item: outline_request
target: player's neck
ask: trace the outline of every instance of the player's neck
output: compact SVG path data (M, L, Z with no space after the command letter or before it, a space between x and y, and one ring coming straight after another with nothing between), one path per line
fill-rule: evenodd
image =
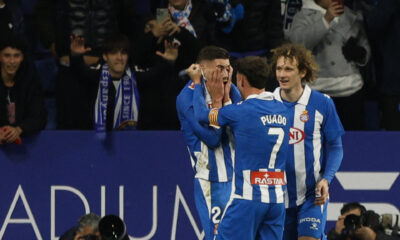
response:
M258 95L265 91L265 89L250 88L246 90L243 94L243 99L247 99L248 96L253 95Z
M282 89L281 92L281 97L285 100L289 102L297 102L300 98L302 95L304 91L304 87L301 85L298 86L293 88L287 89Z

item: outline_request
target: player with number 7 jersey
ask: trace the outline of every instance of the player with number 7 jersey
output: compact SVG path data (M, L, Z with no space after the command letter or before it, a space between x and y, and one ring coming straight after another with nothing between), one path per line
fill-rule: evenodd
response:
M195 84L193 103L196 118L201 122L208 123L216 128L228 125L232 129L235 141L234 184L233 194L226 208L217 232L216 239L242 240L261 239L277 240L282 238L284 218L284 194L286 189L285 170L289 126L287 109L283 103L274 99L272 93L265 92L263 86L265 86L262 81L268 78L266 61L258 57L247 57L237 61L237 85L244 101L217 109L210 110L205 107L204 100L201 96L201 85Z

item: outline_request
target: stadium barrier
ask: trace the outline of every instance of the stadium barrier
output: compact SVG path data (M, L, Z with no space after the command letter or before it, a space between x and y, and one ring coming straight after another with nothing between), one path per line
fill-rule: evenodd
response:
M153 132L116 132L109 134L106 141L99 140L95 133L90 131L45 131L35 136L24 138L22 145L0 145L0 239L58 239L61 234L77 223L79 217L89 211L100 215L116 214L125 220L131 239L144 240L150 239L171 240L203 239L204 234L194 205L193 194L193 173L188 153L182 133L173 131ZM343 137L344 159L341 167L330 187L331 194L328 220L334 221L338 216L339 210L344 202L359 201L366 204L367 208L372 209L380 213L392 213L399 214L400 204L400 186L397 180L400 170L400 133L386 132L350 132ZM332 227L334 222L329 222L328 227Z

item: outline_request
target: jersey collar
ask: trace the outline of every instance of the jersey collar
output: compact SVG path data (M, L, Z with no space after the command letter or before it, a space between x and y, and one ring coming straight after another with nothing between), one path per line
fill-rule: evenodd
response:
M300 98L297 102L299 104L303 104L301 105L307 106L308 103L311 95L311 88L307 85L305 85L305 87L301 97ZM279 87L275 89L273 93L275 99L282 102L282 99L280 93L280 87Z
M274 98L273 94L270 92L265 91L259 94L255 94L249 95L246 99L246 100L250 99L255 98L263 100L273 100Z

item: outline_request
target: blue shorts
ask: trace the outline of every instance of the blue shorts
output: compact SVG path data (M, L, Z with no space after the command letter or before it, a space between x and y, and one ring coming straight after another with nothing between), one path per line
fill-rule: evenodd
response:
M228 205L221 222L218 227L215 239L218 240L250 240L254 239L261 240L281 240L283 235L283 230L285 214L285 208L284 203L264 203L256 201L239 199L233 199Z
M326 239L325 230L324 232L327 218L327 210L328 200L324 205L318 206L314 205L314 197L306 200L302 205L295 207L286 209L286 215L284 235L284 240L296 240L302 236L307 236L312 237L318 239Z
M194 195L196 207L205 233L205 240L212 240L214 237L214 231L215 225L219 223L227 203L230 198L232 187L232 182L211 182L206 180L194 178Z

